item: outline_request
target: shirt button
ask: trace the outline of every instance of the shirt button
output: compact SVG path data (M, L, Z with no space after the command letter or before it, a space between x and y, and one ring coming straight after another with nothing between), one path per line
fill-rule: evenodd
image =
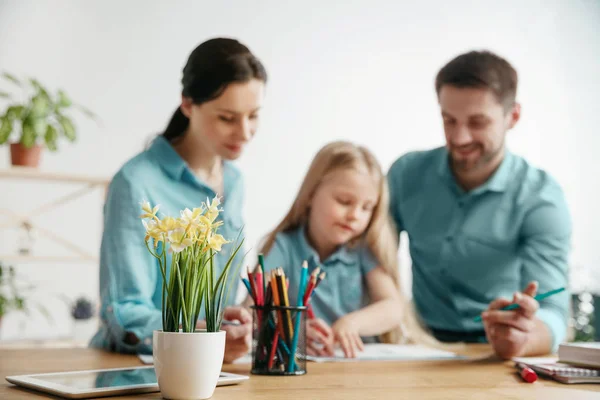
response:
M454 239L453 238L451 235L447 235L449 236L446 236L445 240L448 242L450 242Z
M108 311L106 312L112 313L113 309L112 306L108 306L106 310Z
M144 344L146 345L150 345L152 344L152 340L151 338L147 338L144 340Z

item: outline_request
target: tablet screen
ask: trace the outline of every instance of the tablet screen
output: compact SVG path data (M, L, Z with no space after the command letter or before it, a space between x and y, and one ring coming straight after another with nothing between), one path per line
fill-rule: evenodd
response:
M145 367L143 368L136 368L120 370L96 372L90 372L86 371L79 373L59 374L47 374L35 376L37 380L45 381L83 390L99 388L107 388L121 386L141 385L150 384L157 384L154 367Z

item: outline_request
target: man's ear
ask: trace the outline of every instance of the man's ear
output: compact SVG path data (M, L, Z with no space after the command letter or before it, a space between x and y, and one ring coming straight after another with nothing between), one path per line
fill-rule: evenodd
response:
M182 95L182 98L180 108L183 114L189 119L191 115L191 111L193 104L192 99L188 97L186 97Z
M521 106L519 103L515 103L512 108L509 112L509 122L508 129L511 129L516 125L519 120L521 116Z

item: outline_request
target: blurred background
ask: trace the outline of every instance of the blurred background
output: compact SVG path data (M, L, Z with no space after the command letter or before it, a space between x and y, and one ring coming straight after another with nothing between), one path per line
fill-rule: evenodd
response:
M27 302L27 313L17 310L0 317L0 344L84 343L94 330L98 297L98 256L102 227L104 186L125 161L142 150L155 135L162 131L179 102L181 70L190 51L201 42L215 36L235 37L247 45L267 66L269 81L259 132L238 164L245 174L247 243L253 246L284 216L313 156L324 143L345 138L369 146L386 169L404 152L444 145L443 132L433 84L436 72L455 55L473 49L489 49L505 57L516 67L520 78L518 98L523 107L522 119L508 137L509 149L549 172L560 182L567 196L574 227L571 261L571 289L581 298L585 323L594 315L587 294L600 294L600 254L597 250L598 203L600 166L596 159L600 141L600 0L451 1L390 2L386 0L340 1L151 1L0 0L0 70L22 78L35 78L53 92L60 88L99 117L97 123L73 111L77 142L59 141L57 152L43 151L40 169L33 177L16 174L10 167L9 146L0 147L0 261L5 268L12 265ZM53 203L56 198L65 200L32 218L37 228L29 229L21 223L10 227L11 218ZM403 286L410 288L410 262L404 241L401 251ZM68 240L67 244L49 240L48 231ZM0 92L15 89L7 80L0 82ZM8 104L0 98L0 111Z

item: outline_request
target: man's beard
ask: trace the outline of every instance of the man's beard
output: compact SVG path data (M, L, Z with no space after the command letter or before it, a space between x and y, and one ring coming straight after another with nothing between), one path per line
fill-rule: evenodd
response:
M453 158L452 151L449 152L452 167L456 171L466 172L470 172L479 170L483 168L495 159L502 150L504 146L504 139L501 144L494 150L485 152L483 146L483 145L478 144L476 149L480 151L480 155L474 162L470 160L466 159L458 159Z

